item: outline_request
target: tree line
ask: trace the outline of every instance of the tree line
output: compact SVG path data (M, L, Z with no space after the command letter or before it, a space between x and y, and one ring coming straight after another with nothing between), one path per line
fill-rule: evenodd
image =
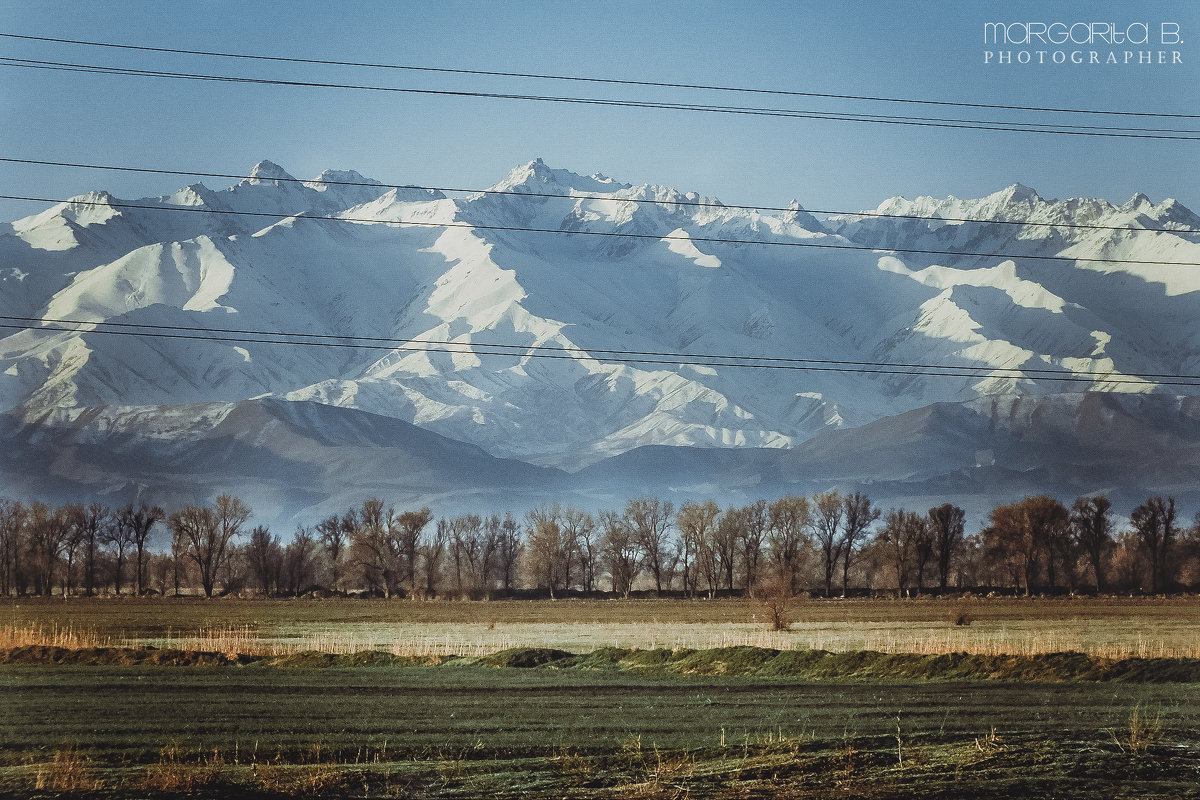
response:
M145 502L114 508L98 503L54 505L0 499L0 595L241 593L279 595L368 593L385 597L498 597L526 591L546 596L601 592L627 597L634 591L704 596L751 594L769 585L791 594L810 593L828 596L887 591L902 595L989 588L1028 593L1093 591L1172 592L1200 584L1200 513L1190 527L1180 523L1173 498L1153 497L1131 511L1128 528L1116 528L1111 502L1103 495L1077 498L1070 508L1044 494L994 507L981 531L966 533L964 510L948 503L924 511L880 510L865 493L831 491L721 508L713 501L674 503L657 497L631 498L622 511L591 512L557 505L540 505L521 516L465 514L435 519L429 508L399 510L376 498L296 530L285 540L264 526L247 527L252 511L242 500L225 493L209 505L185 505L171 513ZM169 547L150 547L154 530L165 529Z

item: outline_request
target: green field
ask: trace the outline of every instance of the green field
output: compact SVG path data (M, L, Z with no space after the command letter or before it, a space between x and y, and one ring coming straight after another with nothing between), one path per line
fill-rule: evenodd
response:
M809 683L595 671L469 667L294 669L267 667L8 667L0 671L0 745L5 789L26 793L55 753L74 753L86 778L116 793L172 788L160 778L170 764L186 764L202 790L303 791L308 780L324 794L420 796L559 796L641 791L660 796L799 796L837 789L841 797L883 797L919 791L922 796L1103 796L1168 797L1200 794L1200 707L1195 684L1041 684L1010 682ZM1136 708L1162 722L1161 738L1140 755L1129 751L1129 722Z
M1200 795L1200 661L1178 659L1116 662L1086 656L880 656L732 648L720 651L606 650L574 657L551 651L516 650L487 658L431 658L421 667L395 655L210 657L211 666L156 666L204 659L143 650L63 650L27 646L4 651L0 666L0 793L16 796L165 797L191 796L438 797L823 797L1166 798ZM370 601L189 601L23 601L0 607L0 624L72 625L114 638L153 639L193 633L225 621L273 637L302 639L323 626L421 624L499 631L508 626L561 627L750 625L755 606L745 601L587 601L511 603L417 603ZM975 603L973 625L1065 626L1080 621L1187 635L1196 615L1195 601L1069 600L1001 600ZM810 602L805 624L828 626L881 625L896 630L949 626L950 602Z

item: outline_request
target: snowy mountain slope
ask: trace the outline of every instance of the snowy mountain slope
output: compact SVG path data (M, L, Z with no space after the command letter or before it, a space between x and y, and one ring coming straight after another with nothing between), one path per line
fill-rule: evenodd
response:
M947 338L940 331L957 326L969 317L982 341L1007 351L997 365L1059 366L1071 370L1111 370L1122 375L1139 372L1196 374L1199 330L1194 322L1200 309L1200 269L1162 264L1108 263L1089 259L1200 262L1200 238L1195 234L1144 231L1145 227L1175 230L1200 228L1200 218L1171 199L1155 205L1141 194L1119 207L1100 200L1046 201L1026 186L1015 185L980 200L891 198L876 209L878 213L960 218L988 218L1021 224L928 221L850 217L830 219L829 227L854 241L879 247L1000 253L1064 258L1010 259L899 254L883 265L943 291L936 303L926 307L919 329L931 338ZM1152 380L1145 386L1100 386L1128 391L1155 390ZM921 347L916 351L937 358L936 348ZM1094 227L1062 228L1063 223ZM1107 230L1105 226L1131 230Z
M392 503L491 511L508 508L516 513L550 493L570 497L565 473L492 457L478 448L450 440L407 423L354 410L309 403L264 399L234 403L58 409L0 414L0 481L6 493L61 502L94 496L112 505L144 499L170 507L187 502L203 502L224 491L235 491L254 508L257 520L271 522L286 530L298 522L308 524L376 495Z
M1184 509L1200 506L1200 398L1098 393L1039 396L1005 395L956 404L938 403L851 429L829 430L790 450L643 447L586 468L573 476L580 484L603 488L614 501L638 492L651 492L680 501L713 497L724 503L739 503L791 493L803 494L835 488L866 491L880 506L901 505L919 509L949 501L966 508L978 524L993 505L1044 492L1068 501L1080 496L1104 492L1122 509L1132 508L1153 494L1174 495Z
M936 404L854 428L827 431L792 449L645 446L570 473L491 457L481 450L391 418L323 404L270 399L175 406L50 409L0 414L0 483L5 494L62 502L94 497L112 505L142 499L169 506L202 501L233 489L255 509L255 520L285 531L377 496L400 507L432 506L438 514L519 512L543 503L562 502L593 510L620 508L629 497L651 494L677 502L712 498L723 506L835 488L866 491L878 505L922 509L948 500L966 508L975 527L994 504L1044 492L1066 499L1103 491L1123 510L1154 494L1174 495L1183 509L1200 505L1200 398L1090 393L1042 397L1002 396L957 404Z
M327 172L312 182L296 182L274 163L261 162L246 180L219 192L197 184L130 210L100 192L54 207L0 231L0 314L84 321L81 330L24 330L0 337L0 408L23 407L22 415L85 407L234 403L260 397L337 406L409 422L496 455L573 470L646 445L794 449L825 430L856 427L932 405L1012 394L1039 397L1094 388L1158 396L1190 391L1137 373L1200 373L1200 271L1186 267L1090 262L1086 258L1200 262L1200 237L1174 231L1200 225L1179 203L1136 197L1120 207L1098 200L1047 201L1019 184L978 200L893 198L878 207L881 213L998 220L981 222L843 217L820 222L798 207L771 215L726 207L697 193L554 170L538 160L516 168L489 192L458 199L423 190L322 183L371 183L355 172ZM977 376L881 375L863 362L984 368ZM99 322L160 326L138 336L114 335ZM743 366L755 358L787 359L779 370ZM889 247L952 252L944 256L866 249ZM284 332L287 343L245 331ZM1053 411L1069 420L1078 410L1068 404ZM1068 223L1140 230L1063 227ZM888 461L893 474L918 475ZM698 363L678 366L669 353Z

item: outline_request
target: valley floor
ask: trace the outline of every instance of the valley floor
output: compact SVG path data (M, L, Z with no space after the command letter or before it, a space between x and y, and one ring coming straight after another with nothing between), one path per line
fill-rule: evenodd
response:
M329 668L8 665L0 670L0 791L13 796L167 796L476 797L969 797L1200 797L1200 688L1195 684L970 682L803 682L617 670L489 668L478 662L461 666Z
M1024 598L804 601L793 609L797 628L773 647L757 604L746 600L610 600L451 602L348 600L133 599L125 598L0 600L0 795L16 797L166 797L859 798L1200 798L1200 661L1194 656L1199 609L1195 598ZM408 626L423 626L492 654L450 652L455 647L415 647ZM766 644L692 650L663 637L720 642L757 631ZM863 630L890 635L895 655L862 649ZM1053 653L1051 649L1082 631L1097 653ZM973 656L939 650L963 642L979 646ZM827 653L805 647L818 634L833 645ZM385 645L372 653L353 649L367 639ZM552 649L554 643L585 642L570 653ZM214 647L166 649L187 642Z

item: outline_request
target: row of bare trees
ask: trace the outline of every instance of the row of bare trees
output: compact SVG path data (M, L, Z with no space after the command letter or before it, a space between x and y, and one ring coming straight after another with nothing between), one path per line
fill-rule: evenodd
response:
M1200 514L1190 529L1179 526L1174 498L1152 497L1131 512L1129 530L1115 532L1111 503L1105 495L1078 498L1070 509L1054 498L1043 495L996 507L990 514L989 523L981 535L982 561L991 567L990 582L1029 592L1041 589L1065 587L1072 591L1085 584L1103 591L1114 585L1120 588L1138 588L1154 593L1172 591L1181 580L1195 584L1196 559L1200 552Z
M692 596L747 593L770 581L793 593L812 591L830 596L857 590L892 590L901 594L972 587L1004 587L1023 592L1094 590L1171 591L1200 580L1200 526L1180 527L1173 498L1153 497L1132 511L1128 530L1116 531L1111 503L1105 496L1079 497L1069 509L1051 496L1028 497L993 509L982 532L967 535L964 510L947 503L920 513L897 508L882 512L865 494L831 491L721 508L711 501L674 503L653 497L630 499L622 511L589 512L572 507L540 506L522 516L469 514L436 519L429 509L398 510L376 499L296 530L286 542L262 525L246 530L252 511L238 498L222 494L212 505L185 505L173 513L144 503L112 509L100 504L51 506L0 499L0 594L181 593L198 589L205 594L248 590L264 594L372 592L387 597L481 597L530 590L553 597L574 591L603 591L625 596L636 590ZM150 549L154 528L165 527L169 548Z
M38 502L27 505L0 497L0 594L51 594L56 587L65 595L76 592L91 595L110 584L117 594L121 594L131 561L133 592L144 592L149 539L154 526L166 517L161 508L144 504L124 506L115 510L98 503L87 505L71 504L55 507Z

